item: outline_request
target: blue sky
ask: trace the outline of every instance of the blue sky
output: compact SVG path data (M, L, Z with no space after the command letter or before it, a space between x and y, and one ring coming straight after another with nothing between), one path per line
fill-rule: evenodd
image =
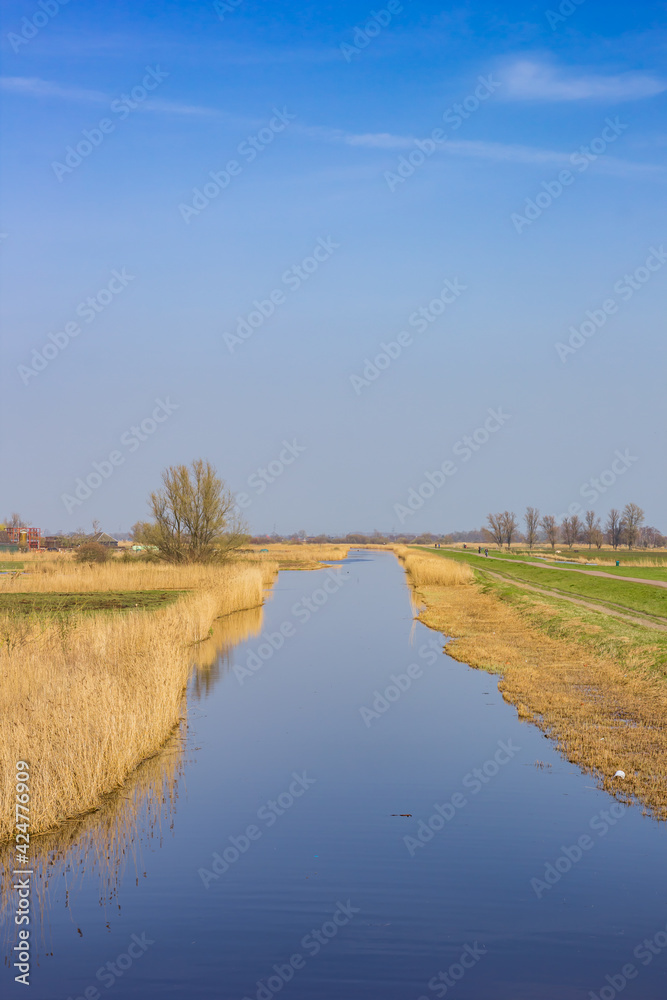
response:
M665 4L540 3L392 4L124 3L8 3L3 19L2 306L3 358L0 381L4 483L1 514L16 510L42 528L70 530L98 519L111 532L146 517L146 498L166 465L206 456L242 501L252 531L453 530L479 526L489 510L535 506L559 516L576 502L601 514L632 499L646 509L647 521L665 530L665 388L664 288L667 277L665 190Z

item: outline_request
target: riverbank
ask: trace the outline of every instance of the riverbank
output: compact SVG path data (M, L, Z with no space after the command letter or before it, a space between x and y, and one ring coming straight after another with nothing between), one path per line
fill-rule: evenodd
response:
M57 563L30 562L27 575L1 580L0 593L5 599L41 595L40 610L0 612L0 772L11 776L19 759L30 764L30 830L33 835L51 830L66 820L98 807L104 796L120 786L140 763L159 751L184 715L184 690L195 658L194 645L209 637L219 616L262 605L266 585L276 578L276 562L243 561L215 566L177 566L116 560L100 566L86 566L62 559ZM109 593L176 592L176 600L160 607L138 600L131 610L90 610L90 602L78 608L62 598L82 595L103 597ZM14 834L14 788L7 779L0 790L0 841ZM55 598L53 607L43 600L50 594Z
M600 786L625 802L637 800L654 816L667 819L667 633L650 628L648 624L626 620L550 595L530 593L509 579L495 579L482 569L473 569L473 577L465 586L416 585L416 596L425 608L419 613L420 621L452 638L446 650L454 659L502 676L498 686L504 698L516 706L520 718L534 723L553 739L566 758L596 776ZM447 553L421 552L421 558L471 568ZM625 779L613 778L617 769L625 771Z

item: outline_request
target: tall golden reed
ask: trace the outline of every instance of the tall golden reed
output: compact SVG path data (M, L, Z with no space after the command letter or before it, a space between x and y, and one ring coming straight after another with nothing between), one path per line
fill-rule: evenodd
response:
M275 575L275 566L238 563L215 567L167 567L162 565L117 563L89 568L72 564L53 573L36 574L3 584L2 589L69 591L158 589L164 587L192 590L170 605L153 612L139 610L121 614L73 615L56 621L37 615L0 615L0 832L0 841L12 833L14 821L13 777L17 760L29 761L31 778L31 828L34 833L50 830L67 819L97 806L105 794L120 786L139 763L158 751L183 714L183 695L194 657L193 644L207 637L216 617L262 604L266 582Z
M432 554L416 552L403 545L394 545L392 549L404 567L409 580L414 587L433 586L458 586L470 584L474 579L473 570L466 564Z

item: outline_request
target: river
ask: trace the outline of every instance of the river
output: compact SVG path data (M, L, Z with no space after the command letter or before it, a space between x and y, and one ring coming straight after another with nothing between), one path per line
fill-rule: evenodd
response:
M160 756L147 763L107 809L49 840L49 859L33 906L40 911L28 996L36 1000L199 998L269 1000L279 994L287 1000L411 1000L449 996L462 1000L611 1000L621 991L626 998L664 998L667 961L666 826L619 804L558 754L538 728L518 720L515 708L503 702L494 677L456 662L443 653L444 638L416 621L402 569L390 553L355 551L330 570L282 572L263 609L229 618L201 652L188 695L188 722ZM2 996L24 995L6 962ZM14 927L5 919L5 944L15 944Z

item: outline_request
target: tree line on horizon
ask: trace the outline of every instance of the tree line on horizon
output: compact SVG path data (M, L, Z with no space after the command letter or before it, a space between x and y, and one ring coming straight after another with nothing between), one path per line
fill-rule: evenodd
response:
M513 541L526 543L531 550L537 542L546 542L554 550L558 543L564 543L570 548L580 542L599 549L606 543L615 549L624 544L630 549L637 547L663 547L667 540L657 529L645 525L645 512L636 503L628 502L622 509L610 508L603 526L599 516L592 510L585 511L583 519L576 514L564 516L559 524L552 514L542 515L538 508L528 506L523 516L525 532L519 533L519 523L514 512L507 511L487 514L487 526L481 532L500 548L505 545L509 550Z

